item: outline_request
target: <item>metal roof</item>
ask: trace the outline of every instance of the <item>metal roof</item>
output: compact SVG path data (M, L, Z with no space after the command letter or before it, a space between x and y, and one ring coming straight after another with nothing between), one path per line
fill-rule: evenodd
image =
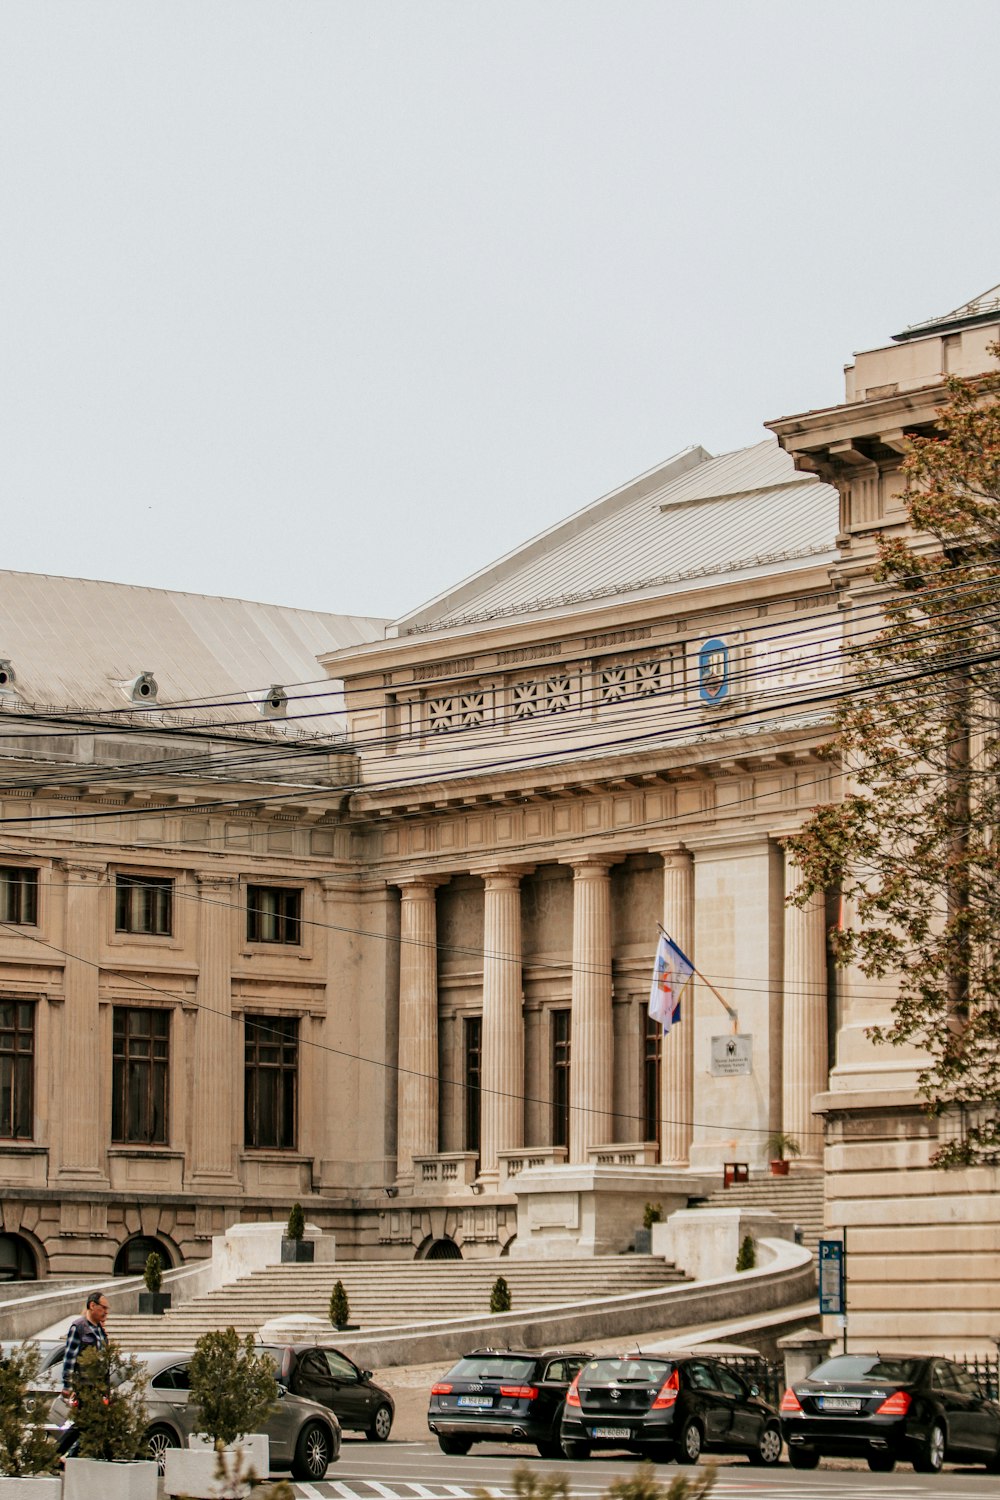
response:
M1000 315L1000 285L997 285L950 312L907 327L900 333L892 336L894 342L902 342L936 333L942 333L981 323L996 321Z
M699 448L691 449L575 515L428 604L395 622L396 632L403 634L566 605L594 598L668 588L673 593L693 588L710 576L752 576L792 570L805 559L834 558L839 504L835 489L795 470L792 459L771 438L754 446L714 458Z
M162 716L173 723L241 725L264 736L343 733L341 683L325 678L315 659L320 654L382 636L384 619L324 613L233 599L98 581L0 570L0 658L10 662L14 673L13 691L0 694L0 707L45 709L87 715L113 713L125 723L134 705L138 723ZM275 683L288 692L287 718L268 720L258 715L255 705ZM133 704L130 685L142 672L151 672L158 687L156 705Z

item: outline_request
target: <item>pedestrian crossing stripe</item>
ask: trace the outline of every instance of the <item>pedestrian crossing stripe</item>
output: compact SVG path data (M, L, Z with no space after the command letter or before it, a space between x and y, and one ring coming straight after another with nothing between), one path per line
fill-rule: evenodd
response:
M441 1482L436 1484L402 1481L390 1485L380 1481L359 1479L353 1483L335 1480L322 1481L314 1484L295 1482L292 1486L295 1495L303 1500L480 1500L484 1494L492 1500L515 1500L516 1492L511 1486L481 1485L471 1487ZM781 1486L781 1500L816 1500L819 1493L845 1500L887 1500L885 1486L845 1482L834 1471L828 1471L816 1485L814 1475L801 1487L786 1483ZM735 1483L717 1476L712 1500L739 1496L746 1500L760 1494L775 1495L775 1488L762 1477ZM567 1475L573 1496L601 1496L606 1492L607 1483L594 1480L579 1482L576 1472L563 1470ZM927 1500L928 1490L916 1486L893 1486L891 1500ZM948 1491L948 1500L982 1500L982 1491L970 1489ZM851 1473L850 1479L862 1477Z

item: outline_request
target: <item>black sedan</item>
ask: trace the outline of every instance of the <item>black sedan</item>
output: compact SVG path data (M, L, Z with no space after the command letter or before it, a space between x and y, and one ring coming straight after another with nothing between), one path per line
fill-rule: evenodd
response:
M274 1361L279 1382L291 1393L322 1405L334 1412L342 1429L361 1431L370 1441L386 1441L390 1434L394 1416L394 1402L391 1395L372 1380L372 1370L361 1369L337 1348L323 1344L264 1345Z
M773 1466L780 1460L782 1441L778 1413L760 1396L758 1390L720 1362L698 1354L660 1356L628 1353L616 1358L595 1358L585 1365L567 1396L561 1429L563 1453L570 1459L586 1459L594 1449L624 1449L663 1462L696 1463L703 1451L744 1453L753 1464Z
M462 1357L432 1388L428 1414L428 1427L437 1437L442 1452L452 1455L466 1455L475 1441L533 1443L543 1458L560 1458L560 1420L569 1386L590 1356L583 1352L552 1350L542 1352L478 1349Z
M1000 1470L1000 1407L962 1366L944 1358L921 1355L846 1354L829 1359L784 1394L781 1404L782 1427L792 1466L801 1469L814 1469L823 1456L864 1457L873 1471L890 1472L899 1461L908 1461L918 1473L938 1473L945 1461L985 1463L992 1471Z

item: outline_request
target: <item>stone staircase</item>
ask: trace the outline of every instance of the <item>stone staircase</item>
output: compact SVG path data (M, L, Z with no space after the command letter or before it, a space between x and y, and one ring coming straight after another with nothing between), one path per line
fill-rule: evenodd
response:
M586 1259L525 1261L510 1260L394 1262L338 1262L334 1264L273 1266L186 1302L160 1317L115 1316L113 1337L130 1350L187 1350L204 1331L232 1326L241 1334L255 1333L270 1319L298 1314L326 1319L332 1287L337 1278L343 1282L349 1300L351 1320L364 1334L376 1329L404 1327L488 1313L491 1287L500 1274L508 1281L514 1311L606 1298L685 1281L684 1275L658 1257L629 1254Z
M745 1208L770 1210L780 1220L797 1225L803 1230L803 1244L815 1254L824 1226L824 1179L822 1171L796 1170L794 1164L786 1177L775 1177L765 1174L752 1176L750 1181L718 1189L706 1201L706 1205L715 1208Z

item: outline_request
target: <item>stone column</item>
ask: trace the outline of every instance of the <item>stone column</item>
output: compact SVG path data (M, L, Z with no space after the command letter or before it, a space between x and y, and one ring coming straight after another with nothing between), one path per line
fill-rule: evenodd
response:
M413 1156L434 1155L439 1149L437 951L435 890L439 880L433 877L419 877L401 884L398 1075L397 1178L413 1184Z
M591 1146L607 1143L612 1137L613 1075L613 1048L610 887L609 870L614 858L598 857L574 862L570 1098L570 1163L586 1163Z
M193 1101L189 1157L191 1186L204 1190L217 1186L230 1189L237 1180L236 1157L243 1144L242 1112L234 1107L232 1062L235 1051L242 1073L243 1029L233 1023L231 993L232 944L233 924L243 915L234 911L237 888L235 877L214 871L195 874L198 887L198 954L197 1001L193 1053Z
M681 1000L682 1022L661 1040L661 1163L678 1169L688 1167L693 1136L694 1104L693 1060L694 1052L694 1001L696 981L692 978L687 984ZM693 856L684 849L664 852L663 927L687 956L694 962L694 885Z
M60 1139L59 1178L107 1187L106 1148L110 1140L110 1117L105 1115L104 1102L112 1097L109 1076L112 1064L106 1036L102 1037L99 1003L102 933L107 914L102 911L101 894L107 887L107 869L102 865L67 860L63 867L66 875L64 997L61 1078L73 1081L61 1092L58 1077L53 1087L62 1094L62 1109L57 1115Z
M525 871L518 869L485 874L485 889L481 1082L481 1113L480 1176L495 1185L499 1176L498 1151L516 1149L524 1144L524 1044L520 880Z
M786 905L784 921L782 1072L782 1131L798 1140L804 1161L818 1164L822 1158L822 1121L812 1113L813 1098L828 1088L828 1055L825 903L821 895L803 909ZM796 889L802 877L790 859L785 860L785 895Z

